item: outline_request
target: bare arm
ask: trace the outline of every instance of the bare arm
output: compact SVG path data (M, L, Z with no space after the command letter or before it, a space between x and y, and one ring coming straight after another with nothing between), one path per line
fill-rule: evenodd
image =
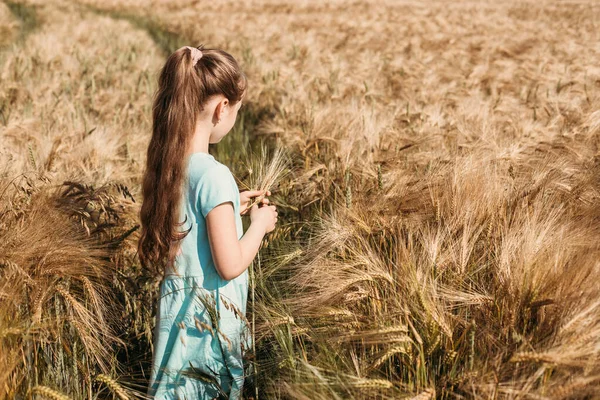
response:
M236 228L233 204L228 201L215 206L206 216L207 232L211 251L217 272L225 280L230 280L235 278L243 273L255 257L258 251L262 240L266 232L265 226L261 223L257 222L252 222L242 238L238 240Z

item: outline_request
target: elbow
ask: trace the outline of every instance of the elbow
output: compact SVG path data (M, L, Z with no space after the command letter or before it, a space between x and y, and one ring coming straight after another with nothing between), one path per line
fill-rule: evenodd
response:
M232 257L227 260L225 260L219 264L215 263L215 268L220 277L224 280L228 281L233 279L239 276L245 270L240 268L241 262L241 255L238 257Z
M227 267L216 267L215 269L222 280L224 280L228 281L234 278Z
M240 275L234 271L234 269L229 266L222 266L216 268L217 272L221 278L222 279L228 281L233 279Z
M214 256L213 257L215 268L221 279L228 281L236 278L244 272L244 268L240 268L242 261L242 250L238 245L238 249L229 249L229 251L223 251Z

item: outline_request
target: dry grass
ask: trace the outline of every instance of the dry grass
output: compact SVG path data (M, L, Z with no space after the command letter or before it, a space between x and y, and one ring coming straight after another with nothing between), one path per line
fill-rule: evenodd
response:
M281 224L261 251L261 262L253 277L256 299L248 310L256 320L254 355L259 374L254 380L262 398L334 399L349 398L594 398L600 390L600 322L598 243L600 227L600 47L600 7L592 1L495 2L305 1L194 2L122 0L24 1L0 8L2 24L0 106L0 201L1 273L11 279L1 288L0 337L0 387L10 388L5 396L27 392L24 376L78 398L92 391L91 385L65 379L65 370L91 376L104 365L123 365L122 378L143 387L149 359L155 280L140 270L127 237L133 230L144 151L148 138L150 97L155 85L155 72L178 41L226 48L242 63L251 85L238 125L216 150L231 165L241 187L272 188ZM32 372L24 368L35 362L22 357L27 346L42 346L51 337L60 367L39 364ZM109 362L107 351L119 352L124 346L98 348L124 326L134 326L126 334L129 354ZM49 199L68 199L54 203L32 194L40 188L66 181L77 182L70 195L50 194ZM284 177L282 158L251 153L249 143L265 143L292 156ZM126 235L106 252L95 253L92 246ZM106 308L108 288L120 294L114 309ZM105 191L88 190L85 185L102 185L108 181L121 184ZM55 328L60 317L70 322L68 330ZM59 352L77 343L76 356Z

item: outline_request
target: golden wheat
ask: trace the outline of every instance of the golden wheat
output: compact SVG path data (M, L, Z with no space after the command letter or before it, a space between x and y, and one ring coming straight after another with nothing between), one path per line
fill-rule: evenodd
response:
M140 271L131 242L123 241L117 255L90 252L64 239L73 236L53 214L57 205L47 201L35 211L37 185L75 180L75 187L118 179L139 199L139 178L148 138L154 75L168 53L193 37L226 49L239 59L251 85L237 128L217 149L233 162L248 154L246 141L261 142L292 155L289 172L265 151L231 167L241 188L273 188L287 220L261 251L260 265L253 275L253 318L257 315L257 361L265 398L404 398L429 387L416 398L450 397L458 392L477 398L561 396L576 399L593 397L599 387L598 304L598 136L600 132L598 31L599 7L593 2L437 2L358 1L292 2L263 0L183 3L167 0L148 6L141 0L79 0L75 2L23 0L0 5L1 34L0 143L0 251L3 255L0 326L3 354L18 354L25 344L19 336L34 333L20 328L37 321L33 345L43 348L42 339L59 331L65 350L77 339L54 327L67 316L90 356L99 342L112 352L118 349L89 336L98 331L108 340L108 323L131 327L132 347L151 348L153 278ZM97 242L134 228L136 204L117 197L111 201L123 219L102 223L111 210L80 190L80 200L60 203ZM18 380L34 380L31 366L2 357L1 392L11 398L19 393ZM370 368L388 351L407 346L398 369ZM394 387L364 384L355 394L343 382L361 371L370 371L359 379L387 379ZM106 293L121 293L126 313L109 312ZM359 334L394 324L406 326L406 331L370 334L361 343ZM98 258L119 265L116 275L99 273ZM69 393L83 393L91 384L68 382ZM54 276L71 283L54 297ZM333 340L339 332L356 334L357 340ZM103 34L89 35L90 25ZM92 369L101 363L89 356ZM67 366L82 360L65 358ZM137 359L127 366L137 371ZM31 309L31 316L15 311Z
M55 400L68 400L71 399L67 396L55 390L45 386L37 385L31 389L30 393L31 395L35 394Z
M96 381L104 383L108 387L122 400L128 400L129 398L126 391L124 387L123 387L114 379L107 375L103 374L98 374L95 378Z

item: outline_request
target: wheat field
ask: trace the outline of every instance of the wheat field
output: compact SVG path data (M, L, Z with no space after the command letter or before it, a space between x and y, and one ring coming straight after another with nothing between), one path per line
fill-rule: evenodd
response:
M241 189L269 186L281 217L253 263L247 317L252 320L255 348L248 351L246 363L254 368L245 383L246 399L600 399L600 4L594 1L316 1L250 0L246 2L107 0L14 0L0 4L0 398L101 399L144 398L150 366L158 279L140 267L136 254L141 177L151 130L151 105L158 72L169 53L183 45L221 47L236 57L250 81L246 102L231 133L209 151L230 167ZM279 164L276 149L285 150L286 164Z

